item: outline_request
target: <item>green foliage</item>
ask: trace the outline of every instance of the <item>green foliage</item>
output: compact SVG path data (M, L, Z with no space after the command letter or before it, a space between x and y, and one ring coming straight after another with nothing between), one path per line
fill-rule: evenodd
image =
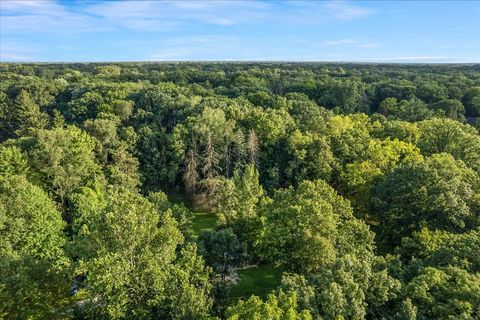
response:
M56 259L62 255L62 248L64 244L64 240L62 232L64 225L60 214L57 210L54 203L50 200L47 194L40 188L31 184L23 176L11 176L0 180L0 194L2 206L2 234L0 247L2 255L21 256L25 255L42 259Z
M423 159L418 149L412 144L396 140L371 140L366 153L365 160L358 160L351 163L347 164L345 170L340 174L341 187L351 200L358 217L369 212L369 204L373 189L381 178L400 164L413 162Z
M269 108L264 110L260 108L251 108L246 116L247 127L256 133L260 142L266 146L273 146L279 141L294 124L293 118L284 110L273 109Z
M178 125L170 137L155 127L151 128L146 126L138 130L138 141L136 147L137 152L140 156L139 158L140 170L142 174L143 186L146 190L158 191L160 187L173 185L177 182L180 169L183 164L182 159L185 155L183 150L184 142L179 132L182 129Z
M286 172L287 179L296 184L306 179L320 179L329 180L334 166L334 157L327 139L323 135L313 134L308 132L304 134L297 130L288 138L288 149L292 159L289 162Z
M204 279L208 277L203 268L203 261L195 257L195 249L189 247L183 251L180 260L176 263L176 249L183 239L168 209L160 221L158 212L152 204L139 195L126 189L108 188L104 201L96 201L94 208L84 212L84 201L90 202L88 194L78 197L75 204L79 211L75 223L74 252L80 256L76 272L86 276L85 289L90 297L86 306L88 314L93 317L126 318L151 317L156 314L175 318L177 314L190 314L190 318L206 314L210 304L208 297L209 285ZM181 301L169 298L173 295L183 297ZM196 308L188 309L189 303L194 303ZM176 279L176 286L171 283L172 279Z
M455 267L449 267L443 270L429 267L426 268L406 286L405 291L407 296L416 308L416 319L426 320L427 319L477 319L480 314L480 278L478 274L470 274L463 270Z
M432 107L433 109L441 111L442 115L446 116L446 117L460 121L464 121L465 117L465 109L462 103L459 101L455 99L444 99L433 104Z
M28 92L22 89L13 100L11 103L6 96L0 97L2 113L0 117L0 124L2 128L2 138L0 141L2 141L9 137L16 137L26 135L32 135L37 130L44 128L47 124L48 120L48 116L44 113L40 111L40 107L35 103Z
M194 213L187 208L183 203L171 203L168 199L167 195L162 192L152 192L148 194L147 198L155 207L160 216L160 219L163 219L163 215L167 213L172 215L176 222L178 228L186 239L191 239L193 235L192 224L193 217Z
M182 249L178 258L175 262L175 265L168 277L166 287L166 300L161 308L164 309L163 314L163 318L176 319L188 319L193 320L207 318L213 303L211 296L212 283L210 281L211 270L205 267L204 260L197 254L197 250L195 244L189 244Z
M321 273L304 275L292 274L284 274L281 287L288 292L295 292L298 297L300 307L310 310L315 318L330 319L353 319L369 317L378 318L391 316L394 303L399 293L401 286L400 281L390 276L384 265L386 261L381 258L372 259L371 255L364 260L350 256L340 257L332 268Z
M416 145L420 136L420 131L416 123L412 123L405 121L391 120L389 121L383 120L381 126L372 130L372 134L373 136L381 139L385 139L389 138L393 140L395 139Z
M447 98L446 93L446 89L441 85L434 81L431 81L420 84L417 88L415 93L418 98L427 103L431 103L440 101Z
M349 80L335 80L337 81L332 81L326 84L323 94L319 101L320 104L331 108L338 107L345 113L364 112L369 110L364 100L365 94L365 85L361 82Z
M28 319L56 318L55 313L65 303L64 292L67 282L65 268L68 262L64 258L63 247L66 241L63 233L64 223L61 218L61 214L56 210L55 205L44 191L30 183L23 176L10 176L0 180L0 266L2 273L0 280L0 317L16 319Z
M15 175L22 175L26 174L29 168L28 163L25 157L19 148L14 146L0 146L0 177L10 176Z
M48 119L47 115L41 112L38 105L33 102L28 93L22 90L18 95L14 101L13 108L13 112L12 119L16 126L15 134L18 136L24 135L28 135L37 129L41 129L45 127L47 123Z
M450 154L457 159L463 160L465 164L479 172L480 172L480 137L475 129L468 125L462 124L452 120L446 119L432 119L417 123L420 130L421 136L418 142L419 147L423 153L428 155L445 152Z
M83 186L90 185L94 182L99 171L99 167L94 158L94 154L95 140L86 133L73 126L65 128L56 128L53 130L44 130L39 132L34 139L31 149L27 150L30 164L41 183L43 184L59 198L62 204L69 195L78 188Z
M240 301L237 305L227 308L227 319L232 320L241 320L239 319L252 320L262 319L269 320L279 320L283 319L294 320L308 320L313 319L309 311L307 310L298 310L296 294L288 294L280 291L278 295L270 294L267 299L263 301L255 295L244 301Z
M423 101L418 99L404 100L398 102L393 98L388 98L388 101L384 101L380 104L380 108L384 114L388 115L389 118L397 119L407 121L413 122L431 118L433 117L433 113Z
M382 180L375 188L372 198L372 210L376 215L379 223L382 227L379 233L381 238L386 244L393 245L399 244L402 237L410 235L414 231L418 231L422 227L436 228L454 232L463 232L476 227L479 223L477 213L480 199L478 195L480 184L479 176L473 170L469 168L460 160L456 160L448 154L435 154L423 161L402 165L385 175Z
M465 270L472 273L478 273L480 270L480 239L478 229L461 234L456 234L438 230L432 231L425 228L417 232L414 232L411 237L402 239L401 247L396 250L405 262L409 264L409 273L414 273L420 268L428 266L444 268L450 266L454 266Z
M232 194L222 194L219 199L216 211L219 213L219 218L220 222L232 227L236 228L239 234L247 230L242 230L242 225L248 224L251 220L256 218L257 207L258 207L264 195L264 191L259 182L259 173L251 164L244 169L242 174L236 172L232 179L233 186L233 190Z
M363 158L368 146L370 138L370 129L371 125L367 116L363 114L356 114L349 116L335 116L330 118L327 124L327 128L325 134L330 137L330 143L333 154L337 160L341 165Z
M0 64L0 319L210 319L214 317L233 319L479 319L480 137L478 127L480 112L478 65L368 65L301 63L183 63L35 64ZM169 202L167 194L178 196L182 201Z
M466 113L467 116L476 117L480 117L480 87L472 87L467 91L463 97L462 101L465 107Z
M106 65L104 66L100 66L96 68L97 73L101 76L107 77L118 76L119 76L121 72L121 68L115 65Z
M66 315L61 313L71 304L70 298L66 294L71 283L68 265L56 263L43 259L37 259L30 256L15 257L2 257L0 259L0 267L2 271L2 277L0 281L0 317L7 319L64 319Z
M267 258L276 263L284 265L291 270L310 272L318 272L329 269L335 262L337 255L351 254L356 255L368 254L372 249L373 237L367 226L353 217L349 203L336 193L328 184L321 180L314 181L303 181L296 189L290 188L276 191L271 202L266 203L262 210L262 228L259 234L258 246Z
M92 120L86 120L83 125L87 133L94 138L96 143L95 152L98 162L102 165L105 174L109 182L134 188L140 184L140 180L138 172L138 160L128 152L128 143L121 140L117 132L118 120L115 118L100 118Z
M201 185L203 192L197 199L197 204L201 205L217 215L219 223L227 227L231 227L241 240L247 244L250 248L253 246L258 221L257 212L264 198L264 191L259 182L259 174L253 165L248 165L241 174L237 171L231 179L219 178L207 179Z
M202 254L208 264L224 277L228 274L230 268L234 265L242 263L245 258L245 249L239 241L237 237L230 228L225 229L213 230L204 232L199 236L198 241L202 249Z

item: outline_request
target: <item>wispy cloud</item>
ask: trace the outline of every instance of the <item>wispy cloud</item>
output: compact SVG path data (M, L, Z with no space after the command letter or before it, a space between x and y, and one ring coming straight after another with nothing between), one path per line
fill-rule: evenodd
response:
M326 41L322 44L325 46L331 46L344 45L348 45L356 43L358 41L351 39L341 39L337 40Z
M9 38L2 37L0 40L0 61L39 61L44 59L44 54L43 50L46 49L42 46L34 46L21 40Z
M317 24L340 21L341 22L346 22L367 17L376 13L376 10L358 5L354 5L346 1L339 0L327 1L296 1L292 0L287 2L288 12L276 12L271 15L283 21L289 21L297 23L310 24Z
M143 42L141 46L146 59L164 60L169 59L193 59L199 55L214 55L221 50L224 56L238 57L243 55L248 56L247 50L252 46L251 39L243 39L242 45L228 37L219 38L209 34L200 36L196 31L208 27L215 27L215 32L223 30L227 32L237 25L243 28L260 24L284 25L286 21L296 24L305 24L326 25L329 21L358 19L372 14L373 10L368 9L342 1L290 1L280 2L258 1L156 1L152 0L134 1L130 0L90 1L62 2L58 0L0 0L1 7L0 32L1 37L36 38L35 43L42 43L47 36L62 39L68 44L73 37L88 39L89 44L96 45L94 36L101 33L105 35L123 32L145 32L164 39L156 46ZM2 43L1 54L4 60L39 60L42 56L37 52L29 52L11 43ZM116 47L123 46L120 41L108 45ZM178 33L188 31L188 36L178 37ZM325 45L331 46L342 44L331 41ZM344 44L348 44L350 40L342 40ZM75 53L70 49L69 56Z
M164 1L116 1L114 2L104 2L94 5L86 7L84 11L100 17L104 20L118 26L135 29L160 31L178 26L184 23L200 23L223 26L233 25L242 22L247 22L260 17L262 12L269 5L264 3L237 1L228 2L224 1L199 2L193 1L180 1L176 2Z
M338 19L343 20L352 20L366 17L375 13L375 10L369 8L363 7L357 5L353 5L345 1L330 1L326 3L325 7L329 13Z
M433 62L478 61L478 45L473 40L478 32L478 21L473 18L473 5L465 3L465 8L445 2L430 17L422 13L429 12L427 6L419 6L406 2L396 2L395 6L389 2L340 0L311 1L303 0L286 0L282 1L254 0L249 1L195 0L164 1L151 0L0 0L0 60L5 61L67 61L178 60L294 60L406 62ZM407 24L395 23L404 20L404 15L416 11ZM396 22L385 25L386 20Z
M149 0L141 1L126 1L82 2L73 10L71 6L67 7L53 0L37 0L33 1L17 0L1 1L2 9L2 29L11 32L47 32L56 33L65 31L70 33L109 30L122 28L146 31L167 31L183 25L196 23L223 26L228 26L240 23L245 23L267 17L270 4L263 2L241 1L208 1L204 2L190 1L153 1Z
M35 33L39 32L62 33L72 33L90 31L99 31L101 25L95 17L79 12L73 11L55 1L45 0L30 1L24 0L22 1L12 0L10 1L0 1L1 7L1 17L0 21L1 33L9 32L10 33Z
M322 47L343 46L352 46L360 48L371 48L380 47L381 45L380 43L376 42L368 42L362 41L355 39L345 38L347 39L343 39L331 40L325 41L318 46Z
M153 52L146 58L149 60L191 60L200 57L201 60L234 60L235 55L241 55L243 51L238 49L246 46L240 42L237 38L229 36L211 35L207 36L189 36L176 38L167 40L163 43L161 48L150 50ZM223 58L218 58L221 54Z
M121 28L145 31L169 31L190 24L200 24L220 26L225 27L240 24L257 23L261 21L278 21L293 20L298 22L317 23L333 19L342 20L353 20L368 16L375 12L374 10L350 4L344 1L329 1L325 2L305 1L299 1L287 2L281 5L273 2L255 1L157 1L150 0L138 1L127 0L123 1L78 2L76 6L67 6L54 0L9 0L1 1L2 15L2 29L9 32L34 32L67 33L108 31ZM284 10L281 6L286 6L289 10Z

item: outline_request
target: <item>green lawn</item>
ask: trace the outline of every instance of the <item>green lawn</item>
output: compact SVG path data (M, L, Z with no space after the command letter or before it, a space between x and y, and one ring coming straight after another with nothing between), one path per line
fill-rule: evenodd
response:
M216 216L214 214L201 212L196 212L195 214L194 212L194 217L192 220L192 228L195 235L199 235L201 232L210 230L214 228L215 228L217 220Z
M210 230L216 227L216 222L217 220L215 215L210 213L202 212L195 212L192 220L192 227L194 235L198 236L201 232ZM189 200L185 195L178 193L170 193L168 196L170 203L184 204L188 208L193 211L195 210Z
M253 294L264 298L274 289L280 284L283 269L279 268L275 268L271 265L260 265L258 266L238 271L240 280L237 284L230 286L230 294L232 299L245 299L249 297Z
M282 274L284 270L280 268L275 268L271 265L261 265L237 271L240 279L237 284L230 286L230 296L232 300L245 299L249 297L253 294L264 298L280 284ZM192 221L192 228L195 236L197 236L204 231L212 230L216 227L217 219L215 215L211 213L201 212L195 212ZM182 196L177 195L175 196L169 196L171 200L180 202L183 200Z

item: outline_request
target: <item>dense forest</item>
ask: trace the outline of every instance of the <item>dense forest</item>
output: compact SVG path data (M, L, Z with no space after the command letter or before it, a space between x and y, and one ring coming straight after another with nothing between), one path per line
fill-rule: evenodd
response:
M215 63L5 64L0 65L0 319L220 319L245 320L449 319L480 320L480 119L480 65L420 65L288 63Z

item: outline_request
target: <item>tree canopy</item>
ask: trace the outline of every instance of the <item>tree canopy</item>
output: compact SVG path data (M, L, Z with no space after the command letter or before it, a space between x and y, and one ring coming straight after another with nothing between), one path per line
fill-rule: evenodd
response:
M415 65L308 63L116 63L18 64L0 63L0 319L273 319L374 320L480 319L480 65L470 64Z

